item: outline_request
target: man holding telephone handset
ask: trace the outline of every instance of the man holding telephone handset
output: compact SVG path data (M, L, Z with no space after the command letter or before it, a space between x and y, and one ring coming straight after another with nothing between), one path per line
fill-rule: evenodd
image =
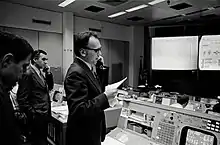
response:
M35 50L31 58L31 63L29 67L25 73L23 74L22 78L19 82L19 86L17 94L17 100L21 110L26 113L28 121L28 125L30 129L31 133L31 139L32 145L47 145L47 131L48 121L51 114L51 104L50 100L49 91L53 89L54 82L53 81L53 76L51 72L50 71L50 67L48 64L48 59L47 54L45 51L38 49L40 50Z

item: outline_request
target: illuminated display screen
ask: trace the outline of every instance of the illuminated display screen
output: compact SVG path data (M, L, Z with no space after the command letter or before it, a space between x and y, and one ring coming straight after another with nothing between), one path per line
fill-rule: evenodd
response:
M214 136L203 133L189 129L188 128L187 135L185 145L214 145Z

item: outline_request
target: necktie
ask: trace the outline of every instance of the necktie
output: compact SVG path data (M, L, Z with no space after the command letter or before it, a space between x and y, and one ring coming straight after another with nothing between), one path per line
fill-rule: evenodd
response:
M94 67L93 65L91 70L95 78L99 84L100 86L101 84L101 82L98 75L97 76L95 65Z
M97 78L97 76L95 66L92 66L91 70L95 78Z
M40 76L43 82L44 84L45 82L45 81L43 73L40 71Z

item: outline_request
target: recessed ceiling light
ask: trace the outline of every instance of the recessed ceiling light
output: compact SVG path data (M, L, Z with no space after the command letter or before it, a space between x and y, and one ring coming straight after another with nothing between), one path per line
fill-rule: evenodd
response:
M167 0L154 0L150 2L147 4L154 5L165 1Z
M122 11L117 13L107 16L110 18L112 18L125 14L126 12L125 11Z
M65 7L75 1L76 0L66 0L64 1L57 6L64 7Z
M134 11L145 8L149 5L143 4L138 6L125 10L126 12L130 12Z

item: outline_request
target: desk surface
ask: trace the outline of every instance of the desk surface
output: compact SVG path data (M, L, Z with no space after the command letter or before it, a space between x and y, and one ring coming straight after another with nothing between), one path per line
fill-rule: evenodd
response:
M53 118L57 119L59 121L64 124L67 123L68 115L69 111L68 113L68 107L66 103L63 103L63 104L52 106L51 111L52 109L52 113L51 113ZM105 113L107 122L111 121L109 122L111 122L112 119L112 118L117 117L117 119L120 115L121 106L116 106L118 107L113 107L107 108L105 111L104 109ZM109 123L111 124L112 124L112 123ZM116 125L117 127L117 124Z

